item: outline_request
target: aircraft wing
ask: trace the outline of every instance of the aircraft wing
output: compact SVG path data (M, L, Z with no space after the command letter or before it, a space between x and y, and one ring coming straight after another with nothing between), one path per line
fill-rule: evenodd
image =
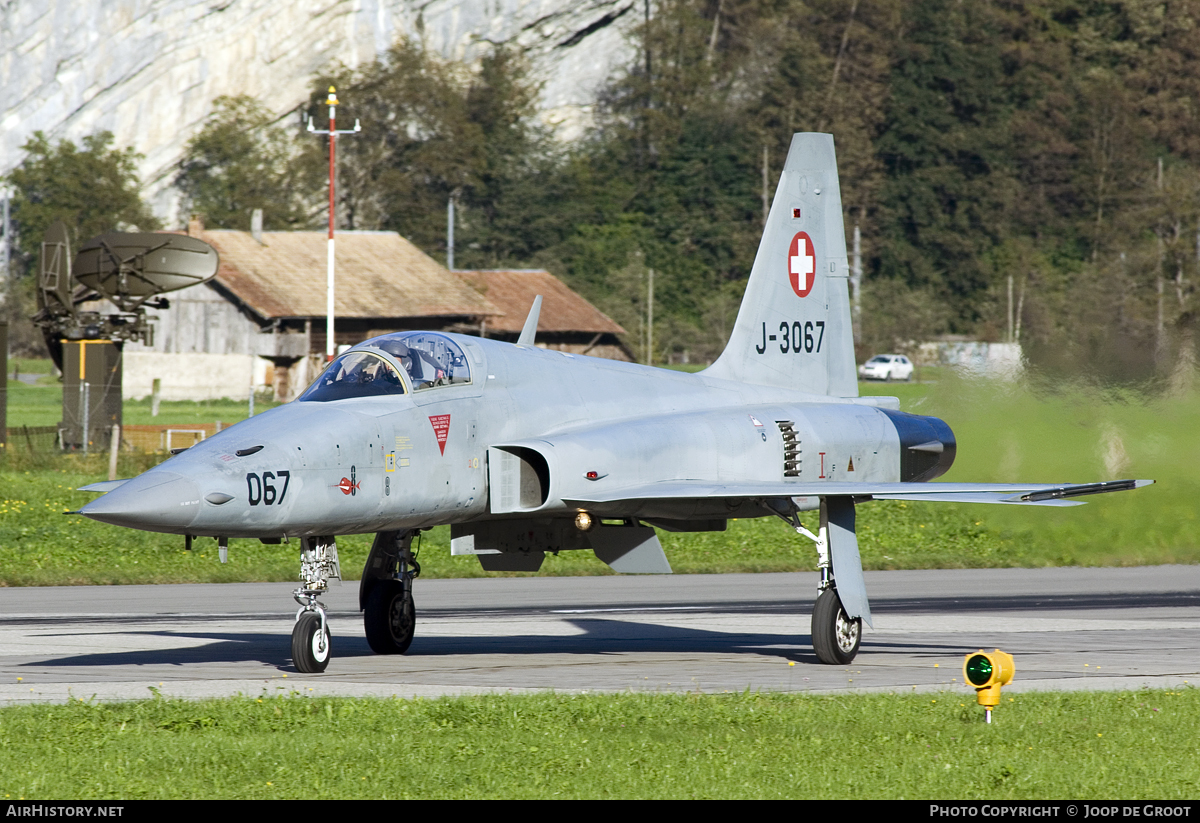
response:
M102 481L90 484L76 489L79 491L107 493L119 487L128 481L128 479L117 479L119 480Z
M564 500L568 505L581 506L629 501L662 500L851 496L857 498L935 502L988 503L1054 506L1081 505L1082 501L1071 499L1081 496L1134 489L1153 484L1153 480L1123 480L1078 484L1006 484L906 482L883 483L863 482L764 482L725 484L698 481L676 480L610 490Z

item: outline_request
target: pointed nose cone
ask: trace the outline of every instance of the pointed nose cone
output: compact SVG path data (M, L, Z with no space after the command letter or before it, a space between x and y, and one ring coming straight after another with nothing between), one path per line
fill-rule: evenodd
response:
M97 521L136 529L172 533L185 533L201 509L200 493L197 484L181 474L164 470L152 470L127 482L83 507L80 513Z

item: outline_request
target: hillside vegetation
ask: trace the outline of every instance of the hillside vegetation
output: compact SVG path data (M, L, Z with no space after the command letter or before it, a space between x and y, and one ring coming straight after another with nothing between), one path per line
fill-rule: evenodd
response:
M644 358L647 271L655 270L655 358L705 362L724 345L757 246L763 217L793 131L828 131L836 136L848 238L860 227L865 277L861 356L906 347L941 332L997 340L1008 336L1011 281L1014 331L1035 365L1054 374L1087 374L1109 383L1142 384L1190 371L1200 212L1200 26L1200 0L1093 2L1089 0L659 0L635 33L636 59L607 80L585 137L566 146L553 140L533 111L536 97L519 54L497 50L471 68L439 59L414 42L398 42L383 59L352 69L334 67L314 78L306 111L321 126L328 85L338 85L340 123L361 120L363 131L339 144L339 219L344 228L396 230L444 260L446 202L455 197L459 218L456 263L458 267L543 266L564 278L629 329L629 341ZM298 127L301 118L268 112L253 98L220 99L207 125L193 137L176 180L190 207L212 226L247 229L252 208L264 208L267 228L310 228L324 224L325 145ZM10 175L19 240L30 268L44 225L59 211L92 232L97 218L79 190L127 191L49 172L66 164L91 169L91 178L128 174L129 159L101 138L71 152L38 136L25 163ZM124 200L108 217L112 226L138 219ZM80 166L90 150L108 165Z

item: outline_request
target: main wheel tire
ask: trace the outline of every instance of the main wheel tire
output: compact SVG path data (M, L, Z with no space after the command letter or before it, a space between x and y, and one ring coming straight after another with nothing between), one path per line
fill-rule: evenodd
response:
M331 654L330 635L327 628L322 632L320 615L314 612L305 612L297 622L292 632L292 658L297 671L304 673L319 673L326 670Z
M411 645L415 630L415 607L411 594L406 594L404 587L399 581L390 580L377 583L371 590L364 613L364 627L369 646L377 654L404 654Z
M861 618L850 619L844 610L835 589L831 587L824 590L817 600L812 615L812 642L814 650L820 662L833 665L842 665L850 663L858 653L861 637Z

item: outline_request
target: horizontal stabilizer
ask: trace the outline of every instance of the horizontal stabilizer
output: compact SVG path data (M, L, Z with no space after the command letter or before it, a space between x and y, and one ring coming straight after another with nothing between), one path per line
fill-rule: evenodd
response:
M653 528L643 526L623 527L604 526L588 534L595 555L618 573L629 574L671 574L672 570Z

